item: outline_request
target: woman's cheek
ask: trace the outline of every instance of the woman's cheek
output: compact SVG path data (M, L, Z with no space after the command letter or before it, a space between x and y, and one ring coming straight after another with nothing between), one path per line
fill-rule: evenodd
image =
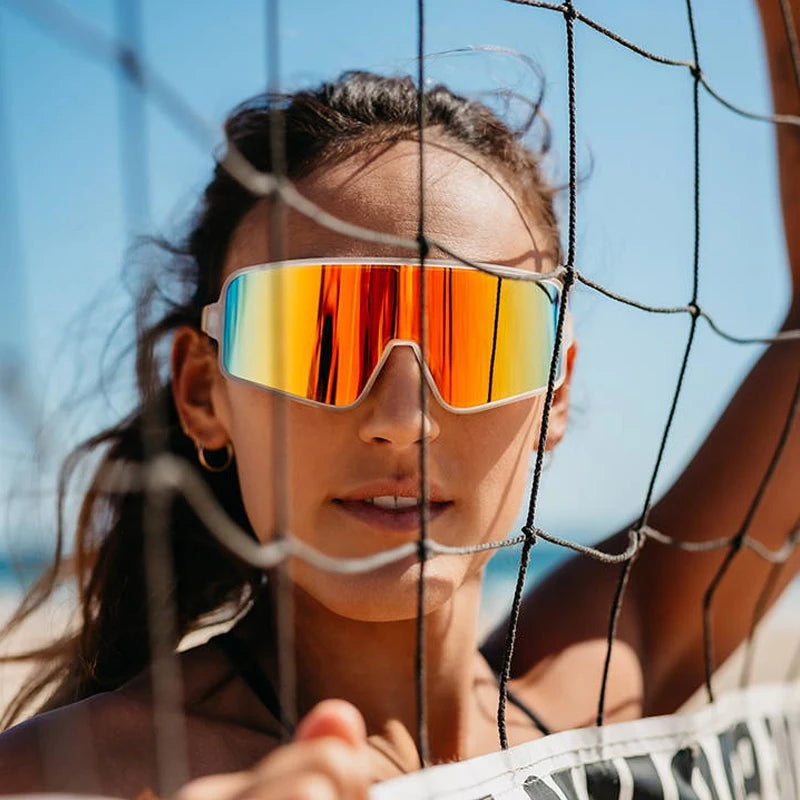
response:
M273 396L258 389L239 386L233 397L232 409L234 446L237 453L236 465L244 503L250 522L261 541L268 541L274 534L276 516L280 514L290 530L304 538L322 496L331 490L338 464L340 470L342 454L338 435L332 428L329 415L288 400L284 400L280 420L281 429L276 429L277 404ZM282 442L280 451L276 452L272 444Z
M523 401L492 410L491 417L484 426L476 425L469 437L473 444L470 457L465 456L465 462L470 464L470 475L467 480L475 487L475 498L479 507L484 538L491 539L503 538L509 533L518 514L525 495L536 425L541 409L541 404L537 398L533 401Z
M231 422L229 430L236 457L234 463L237 473L243 501L250 522L260 541L267 541L272 537L274 526L275 492L278 485L273 478L275 471L275 455L273 451L273 421L270 394L259 389L238 384L229 390Z

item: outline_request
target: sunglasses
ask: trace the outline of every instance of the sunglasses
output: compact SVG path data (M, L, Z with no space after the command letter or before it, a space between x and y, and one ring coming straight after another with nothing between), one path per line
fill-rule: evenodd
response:
M219 344L219 362L223 374L313 405L339 409L352 408L366 396L394 346L411 346L434 396L446 409L456 412L477 411L545 392L554 348L562 283L556 278L537 278L535 273L488 264L491 274L474 267L439 260L413 261L363 257L359 259L306 259L251 266L236 271L226 279L218 301L203 307L201 329ZM424 360L421 347L420 281L424 279L426 338ZM565 359L558 353L557 386L564 380Z

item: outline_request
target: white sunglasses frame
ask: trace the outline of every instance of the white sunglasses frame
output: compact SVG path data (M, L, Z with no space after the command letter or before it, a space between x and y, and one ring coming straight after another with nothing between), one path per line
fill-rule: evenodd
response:
M396 346L408 346L413 351L429 389L439 405L449 412L457 414L471 414L544 394L547 390L547 386L518 395L465 408L452 406L443 400L428 366L424 361L419 343L413 340L392 339L387 344L358 397L351 403L344 405L334 405L311 399L270 387L230 373L224 365L222 337L222 328L225 315L225 299L229 285L242 274L271 269L313 265L326 266L341 265L420 266L420 259L402 259L379 257L359 257L331 259L298 259L264 263L240 268L228 275L221 288L218 300L203 307L201 314L201 331L218 343L218 363L220 371L227 379L245 384L314 407L337 411L351 410L361 404L370 392L391 352ZM548 284L558 289L558 303L564 299L560 268L551 273L537 273L494 264L480 263L476 266L440 259L425 259L424 265L472 270L490 273L499 277ZM560 388L566 377L566 352L573 340L571 316L568 309L560 359L560 373L555 382L554 389Z

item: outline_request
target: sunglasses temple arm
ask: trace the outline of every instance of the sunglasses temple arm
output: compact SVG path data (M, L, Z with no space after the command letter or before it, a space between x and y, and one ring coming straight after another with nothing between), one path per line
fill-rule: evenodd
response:
M203 306L201 314L201 330L214 340L219 341L220 337L220 310L219 303L218 302Z

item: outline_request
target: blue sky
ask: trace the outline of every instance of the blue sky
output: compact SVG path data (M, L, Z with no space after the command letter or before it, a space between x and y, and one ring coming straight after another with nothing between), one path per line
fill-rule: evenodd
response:
M119 382L81 404L64 405L95 384L102 345L127 303L121 272L131 233L125 216L121 174L119 97L122 83L115 69L79 54L21 14L16 3L0 0L0 233L3 243L0 347L26 369L27 394L15 410L0 398L0 482L10 490L29 488L32 473L44 491L53 485L52 461L33 466L31 430L46 422L41 440L53 455L126 409L131 381L122 370ZM687 70L647 62L581 25L576 25L578 142L583 181L579 195L577 265L582 272L626 295L661 305L684 304L690 297L692 240L692 80ZM556 533L592 540L638 515L650 476L688 332L689 318L645 315L579 287L573 303L580 346L571 428L546 473L538 522ZM700 302L724 327L744 335L768 334L780 324L788 300L788 281L777 195L771 126L738 118L703 93L701 97L702 211ZM203 116L217 126L235 103L266 87L263 3L249 0L143 0L143 56ZM415 0L344 0L332 3L292 0L281 5L281 83L288 90L329 78L348 68L409 73L415 71ZM554 146L547 170L558 183L566 180L566 84L563 18L556 14L496 0L428 0L426 51L432 53L483 45L515 49L536 60L544 75ZM770 108L756 8L747 0L708 0L695 4L701 63L714 88L741 105L761 112ZM701 323L657 489L663 492L695 450L760 350L722 342ZM148 102L145 107L149 221L138 221L132 233L178 236L212 167L210 150L187 138L163 112ZM679 59L692 56L684 3L578 2L582 11L647 48ZM469 93L506 87L534 96L539 86L514 58L481 52L430 58L428 75ZM66 4L76 15L110 34L116 30L112 0L75 0ZM25 527L48 526L48 497L25 520ZM17 512L4 512L2 527L14 532L22 525Z

